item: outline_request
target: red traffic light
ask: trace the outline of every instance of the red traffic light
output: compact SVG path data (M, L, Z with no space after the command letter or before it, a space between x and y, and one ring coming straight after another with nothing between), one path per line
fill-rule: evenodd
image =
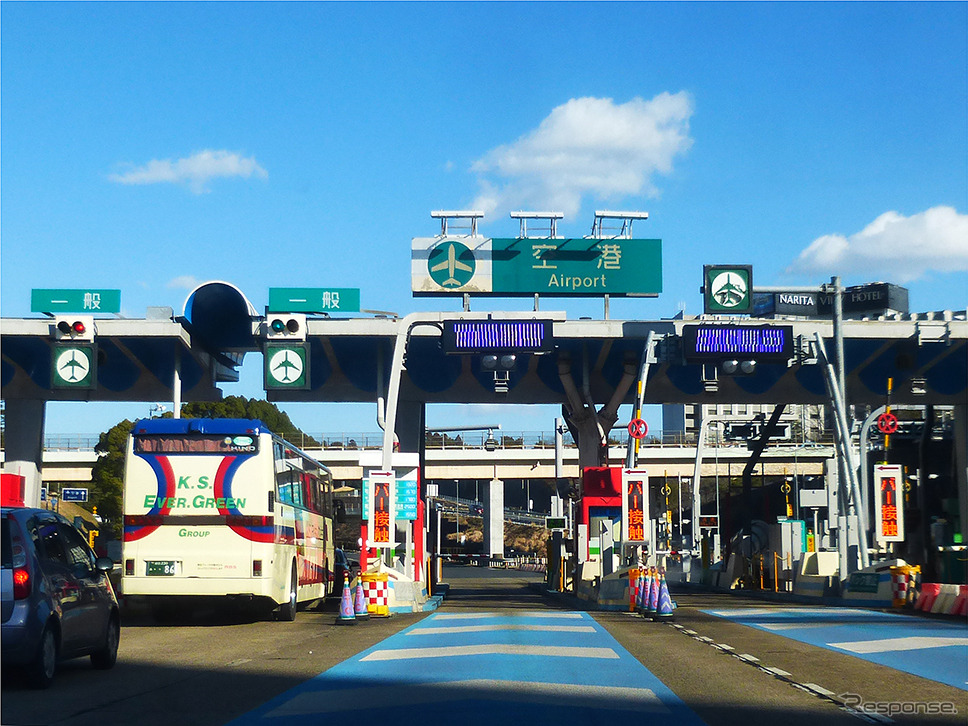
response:
M66 335L76 336L85 334L87 328L83 321L78 320L70 323L66 320L62 320L57 323L57 327L61 334Z

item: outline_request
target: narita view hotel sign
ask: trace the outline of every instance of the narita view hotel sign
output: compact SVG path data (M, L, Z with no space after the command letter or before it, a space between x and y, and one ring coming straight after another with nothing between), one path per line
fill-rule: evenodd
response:
M908 313L908 290L895 284L887 283L873 283L845 288L843 302L844 315L879 315L893 312ZM753 316L786 315L817 317L828 317L833 314L834 302L833 293L797 292L785 293L755 293Z

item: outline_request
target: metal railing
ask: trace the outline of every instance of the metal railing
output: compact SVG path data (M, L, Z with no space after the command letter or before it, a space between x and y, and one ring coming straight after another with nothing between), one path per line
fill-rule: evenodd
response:
M427 433L425 444L426 450L497 449L554 449L554 432L502 431L489 432L485 431L463 433L453 436L431 431ZM383 444L383 432L310 433L281 431L281 436L300 448L307 450L380 450ZM94 451L100 438L99 434L68 433L45 435L45 451ZM690 431L665 430L651 434L641 441L640 446L674 448L695 446L696 434ZM807 440L799 435L787 440L772 440L770 445L831 445L832 434L828 431L819 438ZM609 436L609 446L620 447L627 445L627 438L618 427ZM714 433L708 444L715 446L745 446L745 442L721 441ZM563 442L565 448L575 448L575 443L570 433L564 433Z

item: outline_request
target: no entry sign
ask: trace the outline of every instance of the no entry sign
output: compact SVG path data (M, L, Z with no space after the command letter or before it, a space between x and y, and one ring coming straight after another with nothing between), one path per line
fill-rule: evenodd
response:
M647 435L648 429L647 422L640 418L638 418L631 421L628 425L629 434L636 439L642 439Z
M878 417L877 422L878 430L884 434L892 434L897 432L898 426L898 420L895 414L889 412L885 412Z

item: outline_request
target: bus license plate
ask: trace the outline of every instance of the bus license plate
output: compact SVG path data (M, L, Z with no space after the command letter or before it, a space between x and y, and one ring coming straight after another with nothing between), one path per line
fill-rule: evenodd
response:
M147 576L171 576L175 574L175 561L147 561Z

